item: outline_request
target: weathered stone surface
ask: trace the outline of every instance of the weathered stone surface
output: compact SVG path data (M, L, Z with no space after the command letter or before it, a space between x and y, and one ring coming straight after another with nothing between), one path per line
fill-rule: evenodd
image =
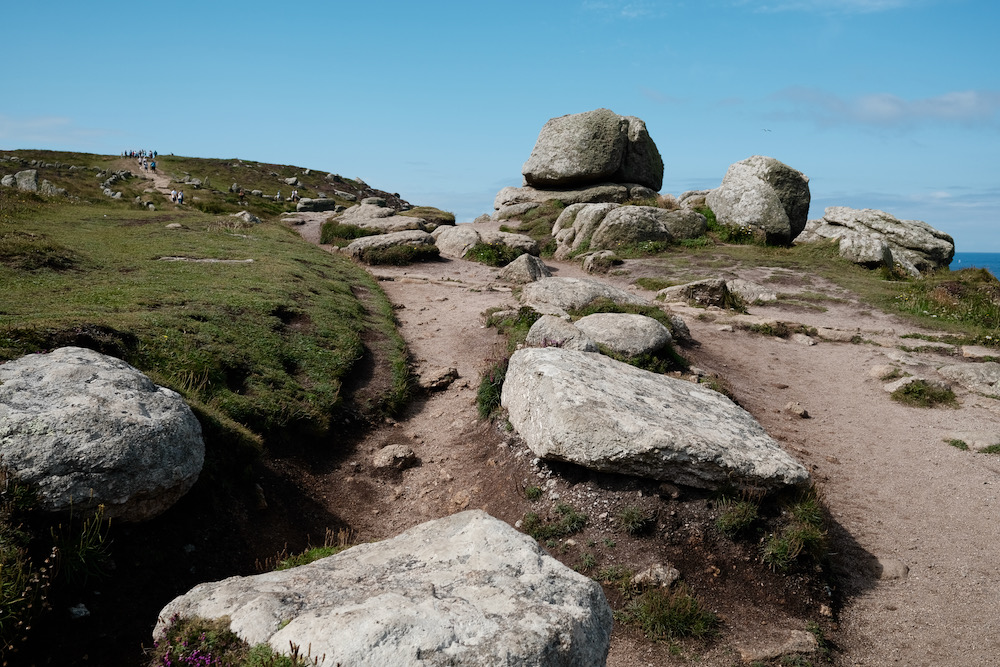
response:
M640 587L653 587L668 588L676 581L680 579L680 572L673 566L668 563L666 564L655 564L650 566L636 574L632 579L632 583Z
M614 249L618 247L634 245L647 241L657 241L668 242L675 239L692 238L704 235L706 228L706 218L700 214L689 210L674 211L646 206L622 206L609 211L593 234L590 247L594 249Z
M340 224L352 225L367 229L377 230L383 233L389 233L407 230L422 230L427 231L427 222L421 218L397 215L395 209L384 205L384 199L376 198L367 198L359 205L350 207L333 219ZM371 203L371 200L381 201L383 204Z
M710 192L705 199L720 224L757 229L764 234L766 242L770 244L789 244L805 228L811 198L806 175L773 158L762 156L753 156L730 166L720 187Z
M14 175L16 186L19 190L23 191L34 192L38 191L38 185L37 170L32 169L30 170L22 170Z
M417 463L417 458L413 450L409 447L405 445L396 444L394 445L387 445L376 452L372 459L372 464L375 469L397 471L411 467Z
M583 332L571 323L560 317L552 315L542 315L530 328L525 340L526 345L532 347L556 347L594 353L599 352L597 345Z
M507 187L500 190L495 198L494 205L495 210L494 219L500 220L518 217L547 201L557 200L566 206L585 203L624 203L631 200L649 199L658 196L656 192L644 186L636 184L614 184L606 183L580 189L541 190L526 186L521 188Z
M599 298L606 298L616 303L626 303L648 305L647 301L641 297L597 280L581 278L563 278L553 277L538 280L525 286L520 296L522 304L529 306L541 313L562 316L566 315L566 310L580 308Z
M601 250L599 251L589 252L583 255L583 261L582 268L588 273L606 273L614 266L624 262L614 251L608 250Z
M923 221L913 220L901 220L886 212L874 209L854 209L846 207L827 207L821 220L809 222L802 235L796 238L796 242L811 242L826 238L841 238L855 234L886 243L890 249L893 261L914 275L950 265L954 255L954 241L951 236L934 228Z
M408 246L434 245L434 239L429 233L419 230L408 230L358 238L345 247L344 251L349 255L356 258L360 258L369 251L397 246L410 245Z
M986 362L957 364L945 366L938 369L938 373L944 378L956 383L969 391L1000 399L1000 363L988 361Z
M232 213L230 217L236 218L242 222L249 225L254 225L261 224L261 220L256 216L249 212L244 210L238 213L233 214Z
M126 362L84 348L63 347L46 354L31 355L0 365L0 457L22 480L38 485L41 508L50 511L88 511L103 503L107 516L135 522L151 518L168 509L193 486L202 469L205 454L200 424L178 393L158 386Z
M339 205L334 199L318 198L303 198L296 203L296 211L305 212L313 212L332 211L336 210Z
M598 345L604 345L613 352L631 357L658 352L673 341L670 332L662 323L645 315L622 313L596 313L583 317L575 322L575 326Z
M754 282L738 278L725 281L729 292L737 295L747 304L772 302L777 300L777 293L773 290Z
M9 174L3 176L0 180L0 185L7 187L16 187L16 180L13 174Z
M172 614L210 618L230 617L230 628L251 644L268 642L275 651L288 653L290 643L311 649L312 656L322 656L319 666L450 665L460 666L501 665L514 667L575 665L594 667L606 664L613 614L598 583L567 568L541 550L536 541L481 511L468 511L419 525L385 542L358 545L336 555L288 570L203 584L171 602L161 612L153 637L159 637Z
M715 279L707 279L686 284L668 287L657 292L657 297L667 302L693 302L701 306L713 306L724 308L730 305L731 299L727 282L723 279L717 278Z
M547 277L551 277L552 273L542 260L532 255L525 253L508 264L499 271L498 276L501 280L520 284L532 282Z
M432 232L439 249L443 255L458 258L464 258L466 254L471 248L480 243L491 244L497 244L536 256L540 253L536 241L529 236L511 233L476 229L473 223L465 223L456 225L439 227Z
M597 110L550 119L542 129L530 156L521 170L527 185L544 188L578 186L603 182L634 182L655 190L662 188L663 165L662 160L642 121L633 117L622 117L607 109Z
M708 489L731 486L743 489L772 489L807 483L809 473L768 436L754 418L723 395L692 383L642 370L603 356L551 347L521 349L511 357L502 392L502 403L512 424L539 458L571 462L596 470L637 476Z
M841 235L838 248L838 254L849 261L867 268L892 267L894 262L890 246L884 240L865 235L853 233Z
M592 237L607 215L619 206L614 203L599 203L595 204L579 203L568 206L559 216L553 225L552 234L558 244L553 256L557 259L566 259L572 253L581 249Z

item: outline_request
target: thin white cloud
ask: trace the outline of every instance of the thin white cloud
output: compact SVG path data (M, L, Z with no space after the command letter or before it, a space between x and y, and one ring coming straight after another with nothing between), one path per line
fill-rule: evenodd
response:
M885 127L903 127L936 123L949 123L979 127L1000 127L1000 91L986 90L953 91L932 97L917 99L907 99L891 93L883 92L846 98L818 89L797 86L784 89L774 95L773 99L789 104L792 110L771 114L775 119L796 120L808 120L822 126L852 124Z
M21 147L39 147L45 145L77 145L110 135L109 131L90 128L82 128L76 125L69 118L54 116L19 118L0 115L0 142Z
M736 0L736 5L750 8L754 11L765 13L771 13L795 11L829 14L867 14L905 8L925 4L927 0L779 0L763 2L759 0Z
M629 1L615 0L586 0L583 4L583 8L588 11L600 13L617 18L632 19L657 17L663 14L663 4L646 0L633 0Z

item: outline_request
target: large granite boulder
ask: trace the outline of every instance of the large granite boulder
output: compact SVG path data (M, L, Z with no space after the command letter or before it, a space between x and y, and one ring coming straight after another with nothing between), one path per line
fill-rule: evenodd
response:
M557 245L554 255L557 259L564 259L582 248L593 250L612 250L647 242L669 242L680 239L693 238L704 235L706 230L706 218L702 215L689 209L673 210L648 206L620 205L612 203L596 204L575 204L564 209L554 224L552 233Z
M201 472L205 452L200 423L178 393L154 384L150 379L124 361L84 348L64 347L45 354L30 355L0 365L0 460L22 480L38 487L41 508L48 511L91 511L103 503L106 516L134 522L149 519L168 509L192 487Z
M419 230L407 230L369 236L358 238L346 246L344 250L348 255L365 262L378 251L387 249L396 246L407 246L414 247L434 245L434 238L430 233Z
M633 184L603 183L587 187L558 190L537 189L529 186L521 187L506 187L500 190L495 198L493 219L498 220L519 219L530 211L549 201L557 200L565 206L586 203L625 203L629 201L647 200L657 198L657 192L644 186Z
M787 245L800 234L806 225L811 196L807 176L773 158L764 156L752 156L730 166L720 187L710 192L706 198L706 202L720 224L738 227L749 227L760 232L768 244Z
M330 219L340 224L357 226L366 229L377 230L382 233L389 233L410 230L432 231L435 225L429 225L423 218L398 215L395 209L385 205L385 200L378 198L366 198L361 204L347 208L344 212Z
M970 363L946 365L938 369L938 373L945 379L958 384L968 391L1000 399L1000 363L988 361L979 363Z
M557 347L595 353L599 352L597 345L582 331L569 321L554 315L542 315L531 327L526 336L525 345L532 347Z
M659 352L672 342L671 332L660 322L646 315L623 313L596 313L580 318L574 325L590 339L617 354L633 357Z
M604 298L620 304L629 304L648 305L649 301L639 296L597 280L582 278L568 278L550 277L527 284L523 289L520 296L521 303L543 314L565 316L568 310L578 309L598 299Z
M442 255L463 259L470 249L479 244L495 244L535 256L540 252L537 242L527 235L506 232L477 229L472 222L451 226L441 226L434 230L433 236Z
M37 192L39 187L38 185L37 170L33 169L28 170L23 170L15 174L14 177L17 188L22 191L33 192Z
M613 615L599 584L559 563L540 548L536 541L481 511L467 511L417 526L387 541L358 545L340 553L297 568L200 585L168 604L160 613L153 637L160 637L170 616L216 618L229 617L231 629L250 644L267 643L277 652L288 653L290 644L309 649L320 667L343 665L376 667L430 665L574 666L595 667L606 664Z
M553 276L550 270L539 257L524 253L501 269L498 274L498 279L513 283L522 284L536 281L542 278Z
M335 199L328 198L303 198L296 203L296 211L301 212L316 212L335 211L340 206Z
M568 188L605 182L620 183L636 183L657 191L662 187L663 167L662 159L643 122L638 118L620 116L607 109L597 110L550 119L542 129L530 156L522 169L526 185L538 188Z
M715 489L733 487L750 491L775 489L808 483L809 473L773 440L750 414L719 393L693 383L645 371L604 356L551 347L521 349L511 356L502 391L501 404L507 409L510 422L536 455L545 459L570 462L599 471L643 477L700 488Z
M875 209L854 209L847 207L827 207L821 220L810 220L803 232L796 238L796 242L811 242L824 239L841 239L840 248L841 255L854 261L855 247L860 247L865 238L871 249L868 261L863 263L873 264L882 243L888 246L892 260L913 275L949 266L953 258L955 250L953 237L922 221L914 220L901 220L886 212Z

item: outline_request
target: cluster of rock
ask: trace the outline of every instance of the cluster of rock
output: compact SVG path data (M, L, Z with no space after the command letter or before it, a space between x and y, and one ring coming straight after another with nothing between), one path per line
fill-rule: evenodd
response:
M37 169L29 169L19 171L14 174L4 175L0 180L0 185L7 187L12 187L25 192L37 192L47 195L67 195L67 190L56 186L46 179L43 179L39 184Z
M510 423L539 458L573 463L599 471L631 475L695 487L715 489L727 486L756 491L768 491L808 483L809 473L768 436L752 416L723 395L689 381L646 371L594 352L604 348L623 356L655 354L673 341L671 331L655 319L641 315L599 313L570 322L567 313L601 298L617 303L649 305L644 298L596 280L546 277L523 286L520 302L543 314L527 333L526 347L512 355L504 382L501 403L507 410ZM687 327L675 315L671 320L678 337L689 338Z
M663 161L642 120L618 115L607 109L597 110L550 119L542 129L531 154L522 169L524 184L521 188L504 188L497 195L494 203L496 220L517 217L549 200L558 199L565 204L611 202L623 203L630 200L654 198L662 186Z
M0 365L0 460L20 479L38 487L40 508L50 512L89 511L103 504L106 516L134 522L153 518L170 507L191 488L199 476L205 458L200 423L178 393L158 386L126 362L84 348L64 347L45 354L30 355Z
M481 511L468 511L419 525L384 542L360 545L312 563L287 570L202 584L169 603L160 613L153 638L161 636L171 616L230 619L230 629L250 644L267 643L277 652L288 653L290 645L307 649L320 667L339 665L477 665L598 667L605 664L610 644L612 613L600 585L556 561L539 547L535 540Z
M925 222L916 220L900 220L886 212L872 209L854 209L840 206L826 208L822 219L809 221L800 235L795 239L798 244L836 238L839 242L839 254L852 262L871 268L898 265L912 275L949 266L954 256L954 241L951 236L934 228Z
M706 233L706 217L690 209L672 210L650 206L621 205L616 203L584 204L569 205L559 216L553 226L552 233L557 245L554 255L555 259L565 259L585 248L591 251L606 250L612 251L625 246L635 246L645 242L668 242L702 236Z

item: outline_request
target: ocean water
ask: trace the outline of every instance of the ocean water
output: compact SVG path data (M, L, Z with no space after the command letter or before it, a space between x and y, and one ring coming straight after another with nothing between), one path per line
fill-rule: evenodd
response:
M953 260L950 266L950 270L956 270L973 267L978 268L984 268L988 270L996 277L1000 277L1000 253L956 252Z

